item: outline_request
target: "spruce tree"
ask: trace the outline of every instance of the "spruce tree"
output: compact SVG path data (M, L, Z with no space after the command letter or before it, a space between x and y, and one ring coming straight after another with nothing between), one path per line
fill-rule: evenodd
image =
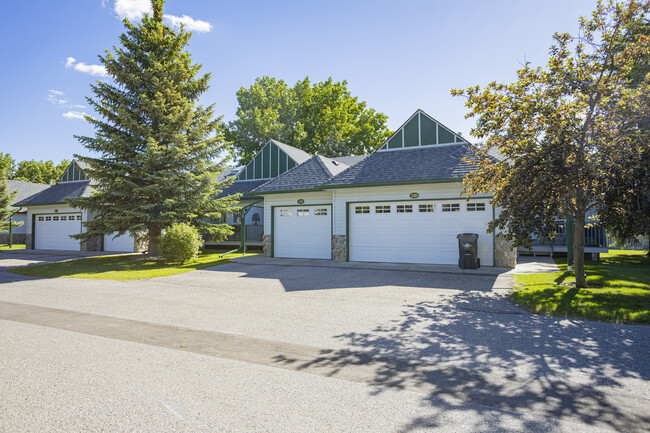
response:
M145 233L148 237L148 250L150 255L158 255L158 241L162 230L176 222L190 223L217 242L233 232L228 225L210 223L231 210L237 197L214 199L226 184L216 181L225 161L217 162L227 147L218 132L221 118L213 119L213 106L196 105L199 98L208 88L209 74L200 75L201 65L194 63L186 49L191 35L182 28L177 32L162 23L164 0L152 0L153 15L147 14L138 25L124 20L126 31L119 38L121 45L99 57L110 78L108 82L98 81L91 87L95 98L87 98L87 102L96 111L96 117L86 117L96 130L94 137L76 136L87 149L100 155L94 157L74 156L90 166L86 171L95 190L92 196L68 201L74 206L92 211L95 218L85 223L85 232L74 237L83 240L112 233Z
M10 194L7 178L7 174L6 170L0 169L0 232L4 232L9 230L10 223L9 220L17 210L11 206L18 192L16 191ZM18 222L14 221L12 224L14 228L22 225L22 222Z

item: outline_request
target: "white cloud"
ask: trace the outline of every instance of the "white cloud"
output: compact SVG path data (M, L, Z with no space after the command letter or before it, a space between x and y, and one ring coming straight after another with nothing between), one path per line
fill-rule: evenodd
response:
M145 13L152 13L151 3L150 0L115 0L114 7L114 11L121 19L126 18L130 20L130 21L139 20L143 17Z
M210 23L205 21L200 20L196 20L186 15L180 17L172 15L166 15L165 18L169 22L172 27L179 27L182 23L187 31L206 32L210 32L212 27Z
M64 92L56 90L49 90L48 93L47 100L52 103L58 105L64 105L67 103L67 99L64 96Z
M62 116L69 119L80 119L84 120L87 113L78 111L70 111L63 113Z
M77 71L88 74L94 76L107 77L108 75L104 66L100 65L88 65L82 62L77 62L75 58L71 57L67 57L65 65L66 68L72 68Z
M152 14L152 9L150 0L115 0L114 5L114 11L121 19L126 18L132 21L142 19L146 13ZM210 23L202 20L196 20L187 15L180 16L170 15L165 15L164 18L173 27L179 27L182 23L187 31L206 32L210 32L212 27Z

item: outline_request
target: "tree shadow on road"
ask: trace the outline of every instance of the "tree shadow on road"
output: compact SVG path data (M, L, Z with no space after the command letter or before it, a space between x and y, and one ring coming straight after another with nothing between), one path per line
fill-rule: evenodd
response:
M640 395L650 377L650 367L647 362L650 333L650 327L571 320L532 315L515 307L500 295L466 291L439 302L422 302L406 305L400 318L366 333L349 333L335 336L349 345L349 350L323 352L320 357L298 366L299 370L319 370L326 375L371 383L373 393L380 393L388 389L409 389L424 392L431 416L415 418L400 430L405 432L445 424L448 418L440 408L450 411L472 412L476 422L469 431L523 431L552 429L561 419L624 432L646 432L650 426L647 399ZM294 363L290 356L276 359L277 363Z

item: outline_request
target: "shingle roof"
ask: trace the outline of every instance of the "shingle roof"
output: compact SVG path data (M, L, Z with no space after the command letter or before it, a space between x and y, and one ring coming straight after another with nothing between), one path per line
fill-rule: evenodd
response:
M248 194L252 190L268 182L268 180L255 180L251 181L235 181L228 187L223 190L216 198L221 198L238 193L242 193L241 199L246 199L257 198L256 196Z
M252 192L257 193L273 191L285 191L310 189L322 184L330 180L337 174L348 168L348 166L332 159L316 155L305 162L291 169L274 179L270 180Z
M91 191L90 180L85 181L65 182L54 185L15 204L20 206L31 205L44 204L65 203L66 198L74 199L75 198L90 196Z
M291 158L298 164L302 164L313 156L302 150L278 141L271 139L270 141L272 142L287 154Z
M20 202L30 197L35 194L40 192L50 187L50 185L46 184L32 183L32 182L13 180L7 180L8 184L10 193L12 193L17 190L18 192L14 200L14 204Z
M428 147L424 148L415 148L406 150L377 152L342 173L321 186L326 188L346 185L380 183L405 182L411 182L450 179L462 179L475 168L472 164L463 161L464 157L472 155L471 147L467 143L461 144Z
M371 155L351 155L349 156L343 156L335 157L331 158L342 163L349 166L355 165L360 162L366 158Z

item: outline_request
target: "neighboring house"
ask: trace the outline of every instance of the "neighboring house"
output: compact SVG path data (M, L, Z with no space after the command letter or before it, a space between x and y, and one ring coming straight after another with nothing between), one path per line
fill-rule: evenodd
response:
M51 185L34 183L24 181L8 180L8 184L10 193L17 191L17 195L14 199L14 204L18 203L48 188ZM27 231L26 230L27 208L17 207L15 215L10 219L14 222L23 223L20 227L12 226L12 233L13 243L24 243ZM5 232L0 232L0 244L9 243L9 231Z
M114 239L112 235L108 235L83 242L70 238L70 235L81 233L84 229L81 223L89 220L93 215L88 211L75 208L68 205L65 200L89 196L91 192L91 182L85 174L84 169L88 167L82 162L73 160L57 183L17 203L20 206L27 209L25 229L25 244L28 249L36 249L132 252L136 250L134 238L127 235L120 236Z
M207 241L206 245L239 245L241 241L241 230L242 226L241 215L245 213L245 221L246 241L248 245L257 246L262 246L262 240L265 217L262 197L250 194L251 191L291 169L307 161L312 156L301 150L274 140L270 140L246 166L230 170L225 176L236 176L232 184L218 195L219 198L239 193L242 194L238 206L242 207L242 212L228 215L223 221L233 226L234 232L226 241L218 243Z
M470 201L462 195L462 180L474 167L463 159L471 154L471 146L467 141L419 109L373 154L359 157L327 158L317 155L290 169L272 178L247 193L252 196L264 197L264 250L267 255L277 257L330 259L339 261L398 262L412 263L457 264L459 256L457 234L478 233L478 255L483 266L513 267L516 261L516 251L500 237L487 233L488 224L496 215L487 195L474 197Z
M569 246L569 238L570 234L568 228L568 219L557 219L555 225L556 237L552 238L544 237L534 237L533 241L530 247L519 247L518 252L523 255L530 254L535 256L540 255L548 255L552 257L556 253L567 254ZM609 250L609 241L604 227L598 223L596 211L592 209L588 211L584 225L584 250L585 254L590 255L592 260L599 260L601 253L607 253Z

